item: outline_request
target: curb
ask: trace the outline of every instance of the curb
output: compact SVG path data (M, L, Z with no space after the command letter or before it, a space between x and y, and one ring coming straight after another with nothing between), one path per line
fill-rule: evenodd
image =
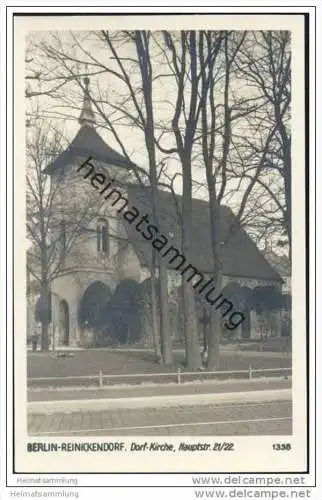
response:
M27 403L27 409L28 413L41 414L83 412L92 412L96 411L132 408L152 408L178 406L204 405L226 403L266 402L288 400L292 399L292 389L275 389L273 390L267 390L240 392L195 394L144 397L105 399L62 400L50 401L33 401Z

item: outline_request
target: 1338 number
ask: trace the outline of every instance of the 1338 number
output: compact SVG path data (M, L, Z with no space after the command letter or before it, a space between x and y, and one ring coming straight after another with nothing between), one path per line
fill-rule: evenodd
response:
M273 450L278 451L287 451L291 450L291 444L289 443L274 443L272 446Z

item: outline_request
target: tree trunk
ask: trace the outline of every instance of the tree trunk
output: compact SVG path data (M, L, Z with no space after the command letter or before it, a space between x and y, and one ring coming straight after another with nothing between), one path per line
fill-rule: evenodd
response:
M222 328L220 311L215 309L215 306L211 306L210 315L210 326L208 350L207 368L213 371L218 370L219 366L220 350L220 344ZM214 281L219 294L222 287L222 273L216 269L214 272Z
M184 274L182 279L183 301L184 325L184 331L186 350L186 364L189 369L194 370L199 369L202 365L201 355L198 334L198 326L196 314L195 297L194 290L190 282L187 281ZM191 229L191 193L188 188L183 197L183 209L182 220L183 224L182 229L182 249L186 262L191 262L190 255L190 242L192 238Z
M186 281L184 276L182 281L183 297L184 319L184 329L186 352L186 364L187 368L193 371L199 369L202 365L200 348L198 336L198 328L196 314L194 292L190 283Z
M292 211L291 200L292 202L291 195L291 139L287 138L284 145L284 177L285 199L285 222L289 245L289 259L292 263L292 224L291 215Z
M291 217L292 209L291 202L292 202L291 191L291 137L289 137L282 117L280 108L279 103L276 103L275 108L275 118L278 125L278 129L282 140L283 158L283 176L285 195L284 226L287 234L289 246L289 259L291 263L292 257L291 249L292 247L292 240Z
M202 323L203 333L203 343L202 362L206 362L208 354L209 336L209 326L210 328L209 322L209 318L207 310L203 307Z
M161 361L162 359L160 347L159 337L158 318L158 309L156 289L156 283L155 268L154 263L152 264L153 268L151 274L151 322L154 350L157 361Z
M41 288L41 295L43 303L42 306L41 329L41 351L49 351L49 326L50 320L49 322L50 308L50 295L48 287L48 283L44 282Z
M213 274L213 280L215 284L216 290L219 294L222 288L223 281L222 264L222 246L219 221L220 207L218 201L214 183L210 179L210 175L208 175L209 203L209 215L211 231L212 256ZM221 327L221 318L220 311L215 309L215 305L212 305L210 312L210 326L208 351L207 368L211 370L218 370L220 351Z
M172 342L170 326L169 318L168 295L168 289L167 270L161 256L159 259L159 277L160 309L160 324L161 340L161 344L163 363L167 365L172 363Z

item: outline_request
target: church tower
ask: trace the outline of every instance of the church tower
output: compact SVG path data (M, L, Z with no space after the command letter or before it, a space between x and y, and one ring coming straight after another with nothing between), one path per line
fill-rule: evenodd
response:
M87 75L84 80L82 109L79 118L80 128L70 144L44 171L51 179L57 188L53 234L53 243L57 257L57 275L51 285L52 295L53 325L55 345L93 345L95 335L103 328L100 322L102 311L111 300L115 291L122 280L128 279L140 282L140 266L139 261L127 238L114 208L107 204L95 189L89 180L84 179L84 174L79 172L81 165L88 161L95 169L124 187L131 177L134 164L109 146L105 142L96 130L97 126L90 89L90 81Z

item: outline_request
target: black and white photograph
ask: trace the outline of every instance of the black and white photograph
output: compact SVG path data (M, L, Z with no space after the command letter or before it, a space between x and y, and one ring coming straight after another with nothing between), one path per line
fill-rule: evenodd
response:
M16 459L22 472L192 471L215 468L224 472L268 472L303 471L307 468L306 263L304 16L253 16L237 15L181 21L179 16L142 18L97 16L32 18L17 17L15 26L16 64L15 127L20 127L15 144L14 200L16 228L14 246L19 265L15 267L15 322L22 326L14 337L15 370L15 429L17 446ZM247 456L254 445L258 455Z

